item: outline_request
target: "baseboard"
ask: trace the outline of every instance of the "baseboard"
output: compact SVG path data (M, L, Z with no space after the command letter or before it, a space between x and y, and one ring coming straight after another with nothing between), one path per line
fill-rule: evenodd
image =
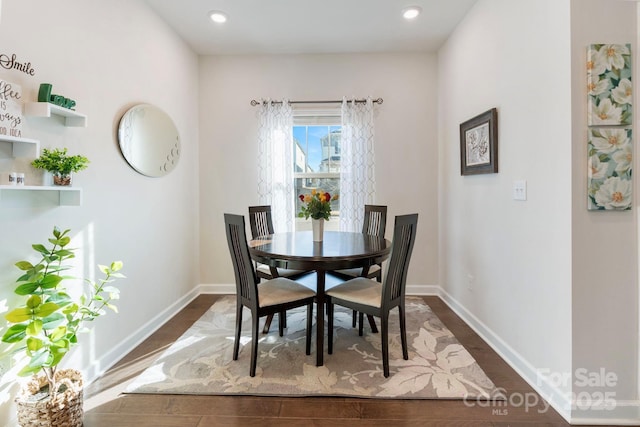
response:
M623 401L617 400L615 408L612 409L592 410L586 415L584 411L574 410L569 422L573 425L589 425L620 426L636 426L640 425L640 401Z
M82 372L85 383L90 383L102 375L125 355L129 353L163 325L167 320L175 315L179 312L201 293L200 286L196 287L148 321L136 331L128 334L127 338L117 345L94 362L89 366L84 368Z
M573 425L638 425L640 418L640 401L616 401L615 408L592 409L588 411L580 411L572 408L572 402L564 391L559 389L545 378L541 378L539 370L531 364L460 303L443 289L438 287L440 298L495 351L512 368L543 398L569 423Z
M435 296L440 296L441 292L441 288L436 285L409 285L409 283L406 287L406 295L425 296L429 295L430 296L434 295Z
M198 288L202 294L236 294L236 288L235 284L202 284L198 286Z

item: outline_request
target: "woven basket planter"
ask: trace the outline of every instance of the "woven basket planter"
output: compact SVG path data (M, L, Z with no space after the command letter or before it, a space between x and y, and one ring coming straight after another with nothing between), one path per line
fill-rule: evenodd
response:
M48 385L46 377L42 376L30 380L21 390L16 400L17 406L18 424L23 427L81 427L83 423L83 382L81 372L71 369L56 371L56 379L62 391L58 392L53 399L41 391ZM43 397L39 398L41 393Z

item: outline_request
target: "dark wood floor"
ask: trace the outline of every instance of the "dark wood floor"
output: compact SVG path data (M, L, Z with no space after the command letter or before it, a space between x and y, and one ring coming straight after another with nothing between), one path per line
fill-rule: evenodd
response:
M544 412L544 403L526 410L523 405L496 404L483 407L467 405L461 400L387 400L344 398L294 398L215 396L147 395L125 395L120 392L205 312L221 296L201 295L99 379L85 389L85 427L162 426L191 427L220 426L359 426L385 426L394 425L422 427L437 426L569 426L551 407ZM425 301L472 355L497 387L505 388L507 396L517 393L536 393L501 358L437 297L424 297Z

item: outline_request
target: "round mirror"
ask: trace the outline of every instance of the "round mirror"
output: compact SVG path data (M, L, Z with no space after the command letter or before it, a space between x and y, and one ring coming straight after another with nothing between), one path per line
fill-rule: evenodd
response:
M143 175L151 177L160 177L170 173L178 163L181 149L179 134L172 120L165 112L150 104L141 104L133 107L126 112L120 120L118 132L119 145L123 155L132 168Z

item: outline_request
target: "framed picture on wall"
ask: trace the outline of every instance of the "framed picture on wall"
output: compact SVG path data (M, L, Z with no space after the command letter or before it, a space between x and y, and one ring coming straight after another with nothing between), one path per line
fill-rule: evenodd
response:
M460 124L461 175L485 174L498 172L498 152L497 109L493 108Z

